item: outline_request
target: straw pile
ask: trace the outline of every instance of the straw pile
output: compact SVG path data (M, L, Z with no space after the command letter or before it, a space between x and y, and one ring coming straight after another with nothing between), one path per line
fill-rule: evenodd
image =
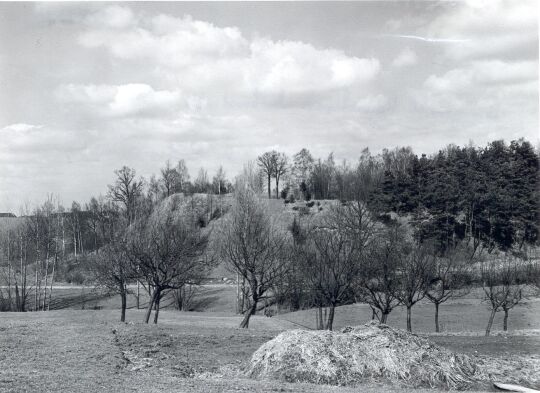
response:
M285 332L263 345L253 354L250 367L247 372L251 378L271 378L294 382L306 382L320 384L345 385L355 385L360 382L387 382L403 384L414 387L426 386L450 389L466 389L481 378L475 362L466 355L456 354L415 335L374 322L356 327L348 327L339 332L294 330Z

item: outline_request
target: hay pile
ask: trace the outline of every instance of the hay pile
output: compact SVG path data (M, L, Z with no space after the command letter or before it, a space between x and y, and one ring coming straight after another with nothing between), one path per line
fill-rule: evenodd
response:
M250 367L247 372L251 378L268 377L293 382L307 382L319 384L350 385L368 381L402 383L414 387L426 386L453 389L466 389L479 379L477 366L468 356L453 353L415 335L374 322L362 326L345 328L340 332L295 330L285 332L263 345L253 354Z

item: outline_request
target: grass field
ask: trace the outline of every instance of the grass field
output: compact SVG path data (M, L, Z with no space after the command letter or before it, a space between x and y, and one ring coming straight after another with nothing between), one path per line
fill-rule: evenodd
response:
M254 351L262 344L285 330L299 328L299 324L310 325L314 319L313 311L302 311L271 318L254 316L249 330L237 329L241 317L234 314L231 302L234 298L234 286L214 285L202 289L197 300L206 312L180 312L168 309L161 312L159 325L146 325L141 322L145 310L128 309L126 325L116 321L119 317L118 302L114 297L94 301L100 310L93 310L94 300L87 302L84 311L78 305L69 309L46 312L0 313L0 392L136 392L341 392L411 392L408 388L369 383L355 389L349 388L252 380L243 377L242 372ZM441 309L441 318L450 334L428 335L431 340L452 350L486 358L525 359L540 365L540 334L534 330L540 327L540 302L530 300L522 307L512 311L510 322L511 334L485 338L481 336L486 320L486 307L471 296L450 303ZM369 310L363 306L353 305L338 308L336 319L337 327L366 322L370 317ZM432 308L428 303L413 308L413 323L416 331L427 334L432 331ZM402 309L391 313L390 324L403 326L404 316ZM516 372L522 372L523 363L517 363ZM426 388L423 393L435 391Z

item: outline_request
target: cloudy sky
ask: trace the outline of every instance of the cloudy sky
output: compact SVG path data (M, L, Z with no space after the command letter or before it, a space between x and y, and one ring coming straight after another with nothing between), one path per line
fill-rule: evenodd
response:
M211 175L221 163L232 178L245 162L272 148L292 154L306 146L317 157L333 151L337 159L355 160L366 146L376 153L385 147L410 146L418 153L432 153L450 143L484 145L488 140L525 138L538 144L538 2L488 0L467 2L211 3L0 3L0 211L18 212L21 205L43 200L48 192L57 195L66 204L106 192L106 185L113 180L113 170L124 165L135 167L140 175L156 173L166 160L185 159L193 176L202 165Z

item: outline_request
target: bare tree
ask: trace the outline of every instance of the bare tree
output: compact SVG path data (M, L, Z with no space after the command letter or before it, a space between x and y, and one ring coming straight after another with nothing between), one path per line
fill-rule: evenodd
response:
M161 171L161 182L163 186L164 192L165 197L167 197L178 191L180 180L180 176L176 168L171 167L170 161L167 160L164 168L161 168L160 173Z
M184 160L185 159L180 159L177 164L176 168L175 168L178 175L178 182L175 189L175 192L186 192L189 184L190 178L189 172L186 164Z
M276 162L275 158L277 153L274 151L266 152L257 158L257 163L263 172L266 176L267 180L268 194L268 198L271 199L271 180L275 172Z
M196 192L203 193L207 193L211 187L210 185L207 171L203 168L200 168L198 175L194 182L194 185Z
M121 299L121 322L125 322L127 303L127 286L130 280L136 277L136 272L131 271L131 265L126 252L127 240L126 236L127 224L127 220L122 218L118 211L116 206L111 203L107 204L101 199L97 202L96 209L96 213L98 221L99 235L104 245L97 250L89 259L90 265L90 269L93 274L96 286L105 288L111 293L119 294Z
M473 258L474 251L465 244L460 244L452 249L447 250L446 254L435 259L433 269L433 276L430 282L428 290L426 294L427 299L435 305L435 331L440 333L439 314L439 306L452 298L457 298L465 295L470 292L469 279L469 266Z
M133 222L135 218L135 213L137 200L141 194L143 189L143 180L136 180L136 172L134 169L124 166L122 168L114 172L117 177L114 184L108 186L110 198L115 202L121 203L125 209L125 213L129 223Z
M274 169L273 171L276 183L276 199L279 199L279 184L281 177L287 173L288 167L288 160L286 154L282 153L273 152L274 156Z
M480 263L480 270L484 295L484 300L489 303L491 310L485 335L489 337L496 312L503 310L504 312L503 328L506 332L508 325L508 315L510 310L521 302L525 295L524 291L528 281L526 274L529 268L525 262L508 254L504 254L500 259L494 258L489 259Z
M434 264L434 254L432 249L428 245L412 242L407 246L408 250L404 253L400 254L398 267L399 271L399 285L397 293L397 297L407 310L407 330L412 333L412 323L411 319L412 307L426 296L432 277L432 272Z
M144 321L148 323L153 308L155 309L154 318L154 324L158 321L160 301L169 291L181 288L187 284L197 285L206 275L214 260L205 254L209 236L208 231L203 232L198 223L197 215L190 211L191 202L179 195L165 200L155 208L149 217L135 221L128 231L126 253L150 297L149 303Z
M222 195L222 194L227 192L227 185L226 174L222 166L220 166L217 171L213 178L212 183L214 191L215 194Z
M103 247L98 254L94 254L90 259L90 263L91 269L94 274L95 281L98 286L106 288L111 293L116 293L120 295L121 301L121 314L120 321L125 323L127 303L127 296L128 292L127 287L130 278L135 274L131 272L131 266L128 258L126 254L125 239L122 238L123 234L117 234L115 239Z
M307 149L304 148L294 155L293 162L292 173L297 186L299 186L301 182L307 183L310 177L313 166L314 160L311 154Z
M311 229L305 246L302 261L302 272L316 298L320 300L330 308L324 328L332 331L336 305L354 301L354 285L361 269L359 261L362 250L361 245L341 223L345 208L337 205L323 220L322 224Z
M249 287L250 303L249 309L244 313L244 317L240 325L241 328L248 328L251 315L256 313L258 303L268 297L268 293L275 283L282 278L287 268L287 264L284 254L284 249L286 245L286 237L282 230L272 221L265 208L253 190L245 183L236 184L233 206L229 215L224 223L219 238L219 246L220 254L224 258L230 269L244 279Z
M388 316L394 308L398 306L401 302L398 296L399 284L400 284L399 265L401 254L403 251L403 236L398 226L392 226L380 232L376 239L371 242L363 254L362 263L362 271L358 278L357 283L358 292L360 299L368 304L372 310L373 314L373 318L377 318L382 323L386 323Z

